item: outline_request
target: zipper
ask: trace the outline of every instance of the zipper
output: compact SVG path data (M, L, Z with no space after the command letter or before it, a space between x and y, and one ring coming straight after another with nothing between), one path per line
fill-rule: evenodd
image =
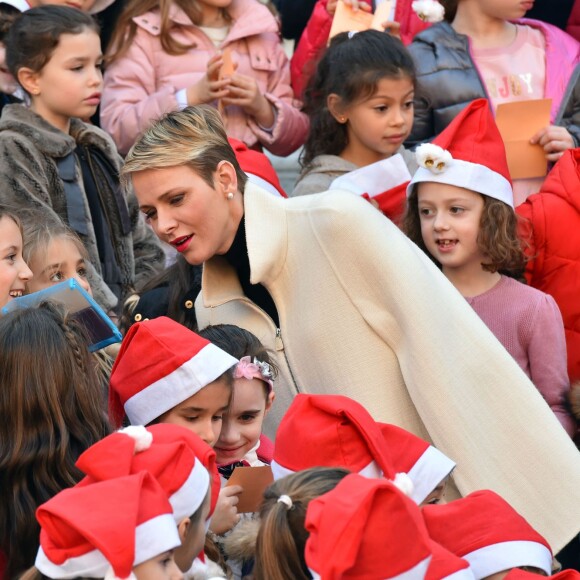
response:
M118 267L124 278L125 278L122 266L123 260L122 256L120 254L119 245L115 239L111 222L108 210L104 209L107 207L104 202L101 190L98 184L93 166L92 160L86 145L81 145L81 152L87 163L94 183L96 188L101 207L101 211L104 216L107 223L111 244L115 253ZM130 280L125 279L122 284L125 286L132 284ZM121 221L121 216L119 215L119 221Z
M294 394L301 394L291 366L288 359L281 334L281 329L276 325L271 317L260 307L246 297L242 297L230 299L210 307L210 311L214 308L237 300L250 306L263 315L271 324L275 329L275 350L278 352L282 352L291 380L291 386L294 390Z

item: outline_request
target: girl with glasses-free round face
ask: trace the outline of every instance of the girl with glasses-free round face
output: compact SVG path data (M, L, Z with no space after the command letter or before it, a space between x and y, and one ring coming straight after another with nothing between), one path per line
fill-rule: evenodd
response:
M33 275L30 269L24 260L22 254L23 244L21 231L19 226L11 216L5 214L0 217L0 308L6 305L7 302L24 294L27 281L32 279Z

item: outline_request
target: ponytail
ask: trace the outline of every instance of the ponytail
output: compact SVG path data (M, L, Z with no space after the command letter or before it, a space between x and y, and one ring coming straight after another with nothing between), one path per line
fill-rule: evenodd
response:
M274 578L278 580L310 580L310 575L304 559L304 550L308 535L304 527L308 504L314 499L332 490L350 472L340 468L313 468L284 477L272 484L264 494L264 501L260 512L261 524L257 539L253 580L268 580Z

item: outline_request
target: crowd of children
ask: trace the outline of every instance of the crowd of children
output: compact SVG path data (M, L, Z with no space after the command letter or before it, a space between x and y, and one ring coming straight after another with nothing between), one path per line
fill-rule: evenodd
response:
M97 21L110 0L0 0L0 310L28 295L73 279L121 330L122 344L94 351L90 328L64 305L49 300L0 313L0 580L88 579L421 580L529 580L538 574L562 580L580 580L580 371L580 194L580 42L554 25L524 17L533 0L392 0L381 30L345 31L328 38L336 10L372 12L381 1L317 0L302 15L304 31L292 54L279 35L291 19L267 0L116 0L118 19ZM549 123L526 138L546 162L546 175L512 180L504 140L493 118L500 104L551 98ZM292 191L285 192L265 152L286 157L301 148L300 173ZM332 193L352 180L361 191ZM112 34L102 48L101 24ZM572 26L580 8L576 0L569 19ZM504 358L495 368L485 356ZM258 503L247 500L257 487ZM377 191L367 189L374 174Z

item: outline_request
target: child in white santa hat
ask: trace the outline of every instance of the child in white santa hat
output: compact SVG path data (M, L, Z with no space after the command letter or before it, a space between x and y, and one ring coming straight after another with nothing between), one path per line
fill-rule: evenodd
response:
M502 580L512 568L521 568L543 575L551 574L553 557L551 548L547 541L531 527L529 523L498 495L490 490L482 490L445 505L433 505L424 507L422 512L430 537L453 553L468 561L477 580L489 579Z
M223 415L230 403L234 369L238 360L180 324L166 317L138 322L131 327L125 337L111 373L109 399L109 410L112 422L120 427L125 414L132 425L148 425L154 423L168 423L182 426L190 430L211 446L215 445L220 433ZM222 489L211 525L212 532L223 533L232 528L239 520L236 507L242 489L239 485Z
M282 420L277 433L273 460L271 466L275 479L314 466L343 467L367 477L392 479L405 488L412 499L418 504L424 503L430 495L453 470L455 463L438 450L414 435L395 426L377 423L363 406L348 397L336 395L315 395L299 394L295 398Z
M430 256L532 381L570 436L575 433L575 422L566 404L569 388L564 327L561 314L553 298L518 281L524 270L524 255L518 234L512 187L504 145L487 100L479 98L466 107L432 143L420 145L415 152L419 166L407 189L408 202L403 224L404 232Z
M147 472L143 471L137 474L119 477L89 485L77 486L64 490L39 507L36 515L41 527L39 551L35 563L36 577L58 579L87 578L104 578L108 580L181 580L183 577L174 560L174 550L181 544L167 495L153 476ZM27 577L34 577L32 572Z

